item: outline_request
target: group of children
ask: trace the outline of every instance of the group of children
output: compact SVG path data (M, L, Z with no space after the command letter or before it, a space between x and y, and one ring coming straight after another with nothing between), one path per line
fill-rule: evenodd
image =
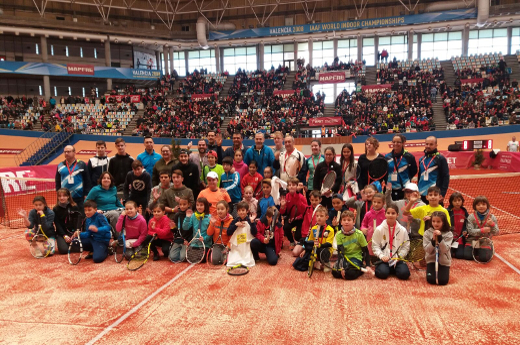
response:
M409 279L410 272L406 263L397 258L404 258L409 250L409 240L422 238L425 254L427 281L432 284L447 285L452 258L473 259L473 242L482 236L499 232L496 218L490 213L490 204L485 196L474 198L472 215L464 208L464 197L455 191L450 197L448 210L441 205L442 197L437 186L428 188L427 200L429 204L422 204L416 184L409 183L405 186L405 200L391 201L391 185L387 185L386 194L379 193L374 185L368 185L358 195L337 194L332 197L332 208L329 210L322 204L321 192L314 190L309 193L309 200L302 194L300 181L297 178L288 179L286 192L283 190L278 194L279 205L275 204L272 193L274 179L257 177L259 181L251 179L257 175L254 162L249 165L249 179L243 179L238 187L240 179L230 172L233 166L226 158L223 161L222 188L231 187L227 190L231 197L231 203L221 200L216 203L216 215L210 213L210 204L203 196L193 201L192 193L174 196L179 207L167 210L174 214L168 217L164 203L153 202L149 208L153 215L147 223L135 201L127 201L114 230L93 200L85 201L83 211L86 218L79 235L84 249L91 252L94 263L104 261L118 241L119 235L125 229L126 258L150 242L154 260L160 260L159 248L163 255L176 264L185 260L186 247L198 230L208 251L214 243L230 247L228 264L241 264L252 267L260 259L259 253L265 254L268 264L276 265L286 236L289 242L292 255L295 257L294 269L306 271L314 247L318 247L318 256L324 251L335 251L344 259L332 275L352 281L363 274L364 268L375 263L375 276L384 280L393 274L399 279ZM39 226L52 243L49 249L52 255L56 248L65 255L78 227L74 218L79 212L69 190L63 188L58 191L57 205L51 211L41 195L34 198L34 209L29 214L22 213L27 227L26 239L31 240ZM260 183L263 195L260 198L254 197L258 187L250 184ZM435 273L436 247L439 250L438 273ZM328 263L317 260L316 269ZM239 240L233 239L234 232L240 232ZM229 193L229 191L240 187L240 193ZM482 248L479 255L491 255Z

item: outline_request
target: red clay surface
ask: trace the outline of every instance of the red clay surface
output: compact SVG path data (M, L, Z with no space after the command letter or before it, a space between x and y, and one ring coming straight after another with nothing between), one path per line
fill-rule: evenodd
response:
M224 269L212 270L203 265L194 266L98 340L95 344L121 344L128 343L151 344L197 344L218 343L235 344L264 343L305 344L372 344L381 342L414 344L471 344L475 343L518 344L520 340L517 323L520 318L520 275L496 258L486 266L470 261L454 261L449 285L443 287L431 286L425 282L425 271L413 271L410 280L403 282L391 277L386 281L366 277L350 282L334 279L331 275L317 271L310 280L305 273L296 271L291 266L293 260L285 248L277 266L270 267L263 260L244 277L227 276ZM4 268L0 273L3 282L0 292L0 344L86 344L146 298L189 266L185 264L173 264L166 260L150 262L138 272L129 272L123 264L116 264L110 256L105 263L96 265L86 260L75 266L69 266L66 256L59 255L39 260L30 257L26 242L21 235L14 238L0 240L0 265ZM495 237L496 251L519 268L520 234Z

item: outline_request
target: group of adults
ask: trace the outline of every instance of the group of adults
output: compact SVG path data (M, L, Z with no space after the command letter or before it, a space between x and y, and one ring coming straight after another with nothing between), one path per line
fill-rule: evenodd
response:
M104 213L114 228L122 208L123 197L128 198L128 189L145 193L150 203L139 202L143 213L153 201L161 201L172 214L178 209L179 197L188 194L193 202L200 195L206 197L211 204L211 212L215 213L217 201L224 200L231 202L228 193L218 187L218 175L210 172L203 181L200 177L208 161L208 152L215 153L220 164L224 157L234 157L238 151L242 151L244 163L248 165L254 160L257 164L259 173L263 175L266 168L270 166L277 177L286 182L291 178L298 177L301 190L309 196L311 191L320 189L326 174L332 170L336 172L336 180L331 189L322 196L322 203L328 207L332 207L332 195L339 193L355 193L371 182L368 173L370 164L377 159L386 160L389 171L384 181L391 182L393 199L398 200L404 197L405 186L410 182L417 182L418 190L425 202L428 188L435 185L440 188L442 196L446 195L449 184L449 171L446 159L437 149L437 140L434 136L426 137L424 155L417 162L414 156L405 149L406 137L397 133L392 140L392 151L384 156L378 152L379 144L377 139L370 137L365 141L365 153L360 156L356 165L354 158L354 150L352 144L343 144L338 163L335 148L329 145L323 152L320 140L316 139L311 142L311 155L307 157L295 147L293 137L275 133L274 138L274 148L265 145L264 133L257 133L254 146L248 148L244 146L242 135L238 133L233 134L233 145L223 150L221 138L216 136L215 132L209 132L207 140L199 140L196 153L181 148L178 158L173 157L171 145L163 145L159 154L155 152L153 139L149 136L144 139L145 150L135 159L127 153L125 139L119 138L115 140L116 154L108 159L104 140L96 142L97 154L86 162L76 159L75 147L68 145L64 150L65 160L58 164L56 175L56 189L67 188L81 211L84 199L96 201L99 211ZM142 167L142 176L149 176L150 183L144 183L145 178L129 180L128 176L135 172L136 167ZM290 176L286 163L290 160L298 164L296 176Z

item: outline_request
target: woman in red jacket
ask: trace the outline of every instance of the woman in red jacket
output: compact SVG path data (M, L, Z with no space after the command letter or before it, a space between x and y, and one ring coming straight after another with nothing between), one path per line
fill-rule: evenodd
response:
M267 261L270 265L276 265L277 263L282 246L284 233L283 232L282 226L278 219L272 230L271 225L273 221L273 217L277 210L275 206L268 208L264 217L257 221L256 230L256 238L252 240L250 246L255 260L259 260L259 253L265 253Z

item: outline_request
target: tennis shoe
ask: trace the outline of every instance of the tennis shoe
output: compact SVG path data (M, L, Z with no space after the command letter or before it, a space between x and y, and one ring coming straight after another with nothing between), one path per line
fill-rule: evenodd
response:
M153 261L157 261L160 260L160 256L159 255L154 253L153 260Z
M293 250L295 248L296 244L293 242L291 242L290 245L290 250Z
M89 252L85 258L86 259L92 259L93 257L93 256L92 252Z
M326 266L324 268L324 272L326 273L331 272L331 268L330 268Z

